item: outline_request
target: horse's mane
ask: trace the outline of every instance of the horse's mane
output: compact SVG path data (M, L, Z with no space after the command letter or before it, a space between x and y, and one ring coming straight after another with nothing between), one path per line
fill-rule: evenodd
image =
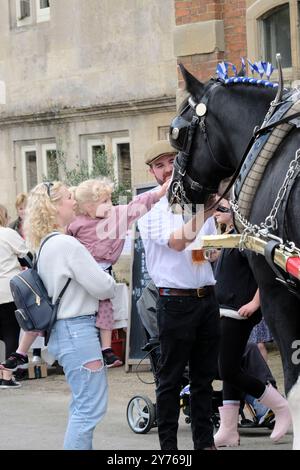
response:
M254 77L230 77L230 78L222 80L221 80L225 85L242 84L252 85L257 86L261 86L271 88L278 88L278 83L274 83L267 80L252 78Z
M215 78L211 79L205 83L205 90L211 82L215 82L217 81L221 82L223 86L242 85L248 86L250 85L255 87L264 88L278 88L278 83L274 83L267 80L252 78L254 77L248 77L236 76L225 79ZM189 97L186 97L180 105L178 111L180 115L188 104Z

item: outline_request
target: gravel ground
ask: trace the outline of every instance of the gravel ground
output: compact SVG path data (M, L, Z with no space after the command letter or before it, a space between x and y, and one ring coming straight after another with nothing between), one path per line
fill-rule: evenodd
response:
M11 390L0 390L1 402L0 450L33 449L39 450L54 449L61 449L66 425L69 399L69 391L63 375L54 374L50 368L48 377L44 379L23 381L21 389ZM118 450L139 450L143 449L158 450L159 446L156 428L151 429L149 433L142 435L133 433L128 425L126 417L126 409L129 401L135 394L147 394L154 402L154 384L143 384L134 372L125 373L124 367L108 370L110 390L109 410L104 419L96 429L94 443L95 449ZM262 449L275 450L292 449L292 433L285 436L279 444L273 444L269 438L270 431L266 429L242 429L241 434L241 444L238 450L247 450ZM180 450L188 450L192 449L190 426L185 423L183 414L181 414L178 436ZM280 391L283 391L283 378L279 354L275 349L269 352L269 363L278 383ZM151 372L143 372L141 377L149 382L153 379ZM221 385L216 383L216 387Z

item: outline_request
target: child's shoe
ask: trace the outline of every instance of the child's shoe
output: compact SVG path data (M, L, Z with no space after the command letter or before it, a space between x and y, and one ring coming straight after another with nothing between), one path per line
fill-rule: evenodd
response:
M4 369L9 370L13 372L17 370L19 368L23 369L27 369L29 361L28 360L28 356L25 356L16 352L15 352L11 354L9 358L4 361L1 365L3 370Z

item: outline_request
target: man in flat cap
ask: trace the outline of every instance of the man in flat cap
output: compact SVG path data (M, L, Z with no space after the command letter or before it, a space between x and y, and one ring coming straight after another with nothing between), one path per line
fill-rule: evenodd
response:
M195 264L192 259L192 250L185 250L199 234L214 234L216 230L212 211L198 213L185 223L182 214L173 213L168 206L167 196L164 196L148 213L139 220L138 226L144 245L148 272L159 292L159 299L157 305L157 312L161 357L158 373L157 400L157 419L161 450L177 450L177 433L180 408L180 395L181 381L186 364L189 363L191 402L191 421L194 449L214 449L213 428L211 420L212 390L212 381L217 375L217 362L219 335L219 309L214 292L215 281L210 263L206 261ZM145 163L160 186L172 176L175 152L168 141L159 141L150 147L145 156Z

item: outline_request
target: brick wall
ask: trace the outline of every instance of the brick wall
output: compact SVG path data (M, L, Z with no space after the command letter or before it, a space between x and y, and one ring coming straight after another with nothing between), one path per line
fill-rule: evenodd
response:
M188 69L192 73L199 79L204 81L215 75L215 69L218 62L225 60L232 62L239 68L241 56L246 56L246 26L245 22L246 0L174 0L175 4L175 20L177 26L198 22L213 20L223 20L224 24L225 47L225 51L216 50L208 54L198 54L182 57L178 57L178 61L184 64ZM181 86L181 76L179 76L179 86Z

